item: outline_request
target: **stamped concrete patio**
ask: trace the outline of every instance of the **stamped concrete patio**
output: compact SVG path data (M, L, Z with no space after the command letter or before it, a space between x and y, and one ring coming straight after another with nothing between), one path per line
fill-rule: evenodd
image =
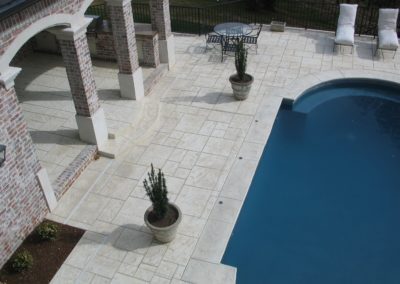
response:
M54 182L64 169L74 160L87 144L79 139L78 129L75 118L75 110L64 64L61 56L42 53L32 53L16 64L23 70L16 80L16 91L20 103L41 164L47 169L51 182ZM93 60L93 70L100 101L106 113L109 132L114 133L135 123L140 116L141 102L123 99L120 96L119 85L117 77L118 71L117 63ZM142 68L145 79L149 77L154 68Z
M347 50L332 52L334 33L290 29L283 33L262 32L258 52L250 51L248 62L248 72L256 77L249 100L241 102L233 100L228 78L234 71L233 57L227 57L222 64L218 50L204 52L204 37L177 35L175 39L177 58L175 68L169 72L140 104L140 117L135 124L117 131L118 152L115 160L103 158L91 163L69 191L62 197L57 208L47 217L53 220L86 229L86 233L53 279L52 283L234 283L237 269L219 264L265 145L283 97L296 98L303 90L317 83L336 78L353 77L371 77L399 81L400 69L399 56L392 60L390 56L373 58L373 38L357 38L355 52L351 55ZM169 244L158 244L144 225L143 213L150 204L141 185L151 163L162 168L166 175L171 200L180 206L184 215L176 240ZM118 115L119 104L112 109L106 109L106 115Z

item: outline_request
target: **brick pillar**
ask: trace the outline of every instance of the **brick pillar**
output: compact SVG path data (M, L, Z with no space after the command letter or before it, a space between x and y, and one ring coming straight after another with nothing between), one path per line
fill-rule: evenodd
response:
M8 67L6 70L2 70L0 76L0 144L6 145L6 161L0 170L0 268L23 240L47 214L49 208L51 211L57 204L53 190L49 182L47 172L41 166L37 157L33 143L23 116L22 110L18 102L14 86L14 79L22 69L18 68Z
M154 31L151 31L147 32L143 32L142 34L138 34L136 38L140 39L141 45L142 43L141 50L143 55L143 59L142 64L145 66L149 66L155 68L159 67L160 61L159 52L158 33Z
M129 0L107 0L108 12L110 18L113 34L114 42L119 68L119 73L118 75L121 93L121 97L138 100L144 96L143 74L142 70L139 66L138 54L137 49L131 1Z
M158 32L159 39L159 43L160 63L168 63L170 69L175 63L175 52L174 39L171 30L171 25L169 4L169 0L150 0L150 10L151 16L152 28Z
M108 134L104 112L100 105L92 69L92 64L86 34L86 29L92 19L86 19L70 28L50 31L55 34L59 42L68 77L72 96L76 111L76 119L81 140L89 143L98 145L100 148L108 140Z

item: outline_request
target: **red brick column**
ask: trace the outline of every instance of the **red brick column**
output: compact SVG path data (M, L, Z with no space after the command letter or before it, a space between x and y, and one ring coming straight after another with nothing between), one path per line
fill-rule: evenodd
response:
M145 66L149 66L155 68L160 65L159 49L158 36L157 32L153 31L148 31L150 32L143 32L139 34L137 34L137 38L140 39L143 58L142 64Z
M44 217L48 211L48 200L46 200L46 194L54 194L51 187L46 189L42 187L43 177L48 180L47 173L42 169L36 154L34 146L25 121L23 117L22 110L18 102L14 86L14 80L20 70L19 68L9 68L0 74L0 144L6 145L6 162L0 169L0 267L3 265L23 240L35 227ZM54 208L55 204L49 204L49 208Z
M142 71L139 65L138 55L136 42L131 0L107 0L108 12L110 18L113 34L114 42L119 68L119 75L118 75L122 97L132 99L141 99L144 95L143 76Z
M69 81L72 96L76 111L76 119L79 131L80 137L83 141L100 146L104 144L108 138L108 133L105 120L104 112L100 105L92 69L92 64L86 34L86 29L92 19L86 19L70 28L59 30L51 30L57 37L59 42Z
M175 63L175 49L173 36L171 30L171 25L169 4L169 0L150 0L150 10L151 16L152 28L158 32L159 40L160 63L168 63L170 69Z
M68 78L70 85L72 96L77 114L83 116L90 117L98 110L100 106L97 94L96 86L92 71L92 65L86 35L86 28L81 31L77 31L77 32L62 30L56 33L60 46L67 73Z

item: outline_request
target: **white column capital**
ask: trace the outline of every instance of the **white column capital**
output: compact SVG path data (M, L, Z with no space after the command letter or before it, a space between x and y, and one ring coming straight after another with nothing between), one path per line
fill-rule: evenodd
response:
M94 19L89 17L84 17L79 21L75 22L70 28L58 29L57 28L49 29L48 31L55 35L57 39L64 40L71 40L78 36L79 36L83 33L86 33L87 29L87 28L92 21Z
M13 87L15 83L15 79L22 69L17 67L9 67L6 69L1 71L0 76L0 82L3 86L4 84L5 89L8 90Z
M132 1L130 0L106 0L107 5L110 6L114 6L121 7Z

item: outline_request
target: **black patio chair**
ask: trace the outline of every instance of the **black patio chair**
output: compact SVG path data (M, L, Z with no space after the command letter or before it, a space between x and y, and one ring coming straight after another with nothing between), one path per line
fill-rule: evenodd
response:
M214 48L217 45L221 45L222 47L222 36L215 33L209 33L207 34L206 35L206 45L205 52L207 52L209 45L213 45Z
M257 53L258 49L258 39L262 30L263 24L260 24L256 30L255 29L256 33L252 35L246 35L242 37L245 44L254 45Z
M225 54L226 56L227 52L232 52L232 53L236 52L237 46L235 43L235 41L239 39L238 38L237 36L224 36L222 39L222 46L221 63L223 60Z

